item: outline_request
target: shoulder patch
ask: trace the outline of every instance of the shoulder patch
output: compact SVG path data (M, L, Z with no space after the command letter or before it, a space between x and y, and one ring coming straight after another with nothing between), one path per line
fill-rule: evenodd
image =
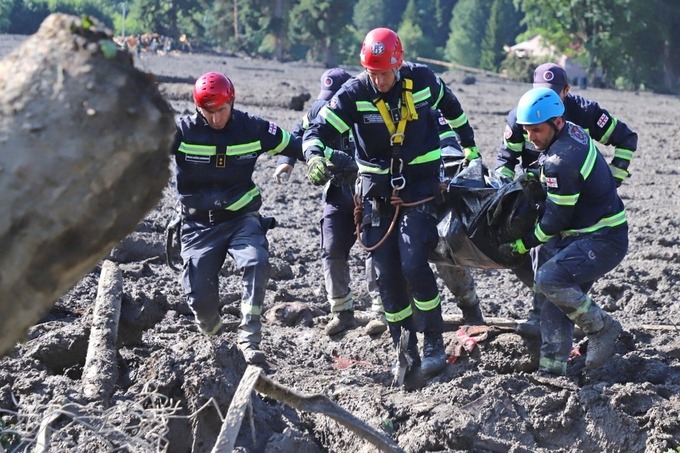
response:
M333 96L329 103L328 104L329 108L335 108L338 102L337 96Z
M443 126L447 124L447 123L446 119L442 116L440 115L438 119L439 124Z
M276 134L278 127L275 123L271 122L269 122L269 126L268 131L271 135L276 135Z
M569 124L568 132L570 137L576 141L584 145L588 143L588 137L584 130L580 127L574 124Z
M505 126L504 133L504 137L506 140L511 138L512 134L512 130L510 126L511 125L506 124Z
M546 177L545 180L546 186L550 188L556 189L559 187L557 177Z
M599 119L598 118L597 125L598 127L602 128L606 125L609 120L609 116L605 113L603 113Z

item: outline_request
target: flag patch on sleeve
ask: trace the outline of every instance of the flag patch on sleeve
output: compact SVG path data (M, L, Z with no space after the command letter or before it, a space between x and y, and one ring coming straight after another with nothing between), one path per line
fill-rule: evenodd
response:
M547 187L555 189L558 188L558 182L556 177L547 177L546 176L545 181Z
M278 128L276 124L272 122L269 122L269 126L268 131L271 135L275 135Z
M603 128L607 123L609 119L609 118L607 114L603 113L599 119L598 118L597 125L601 128Z

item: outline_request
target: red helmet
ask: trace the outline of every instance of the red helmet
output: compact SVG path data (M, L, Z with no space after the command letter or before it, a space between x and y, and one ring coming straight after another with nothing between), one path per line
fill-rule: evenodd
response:
M403 50L401 42L397 34L392 30L388 28L376 28L369 32L366 36L363 42L360 56L361 64L366 69L377 71L383 71L399 68L403 62Z
M235 96L235 90L233 85L229 78L222 74L217 72L208 72L197 79L194 86L193 96L195 104L201 108L208 109L214 109L234 100Z

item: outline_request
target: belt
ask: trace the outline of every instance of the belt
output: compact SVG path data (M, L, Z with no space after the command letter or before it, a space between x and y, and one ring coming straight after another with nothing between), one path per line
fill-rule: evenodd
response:
M238 217L243 213L231 211L225 209L217 210L201 210L193 208L185 208L182 209L185 219L202 223L217 224L225 222Z

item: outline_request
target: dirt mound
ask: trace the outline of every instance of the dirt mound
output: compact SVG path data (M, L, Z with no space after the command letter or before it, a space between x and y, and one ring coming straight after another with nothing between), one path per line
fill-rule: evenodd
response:
M262 157L255 176L264 198L263 214L275 216L280 225L268 233L273 271L267 290L262 348L268 356L267 376L278 383L307 394L321 393L398 443L404 451L543 452L663 452L680 447L680 345L677 328L670 326L680 318L677 302L680 279L680 198L676 196L680 163L680 130L672 119L680 108L679 98L652 94L574 89L599 102L640 134L640 146L631 166L633 176L620 190L629 214L631 245L624 262L595 285L590 295L625 326L614 357L601 369L585 372L583 356L574 355L567 377L548 379L536 374L538 345L503 327L491 329L477 347L448 364L443 374L415 389L391 388L390 369L394 356L387 333L371 338L358 329L330 339L322 333L328 319L319 249L321 194L297 168L286 186L279 186L271 179L276 159ZM101 266L82 278L8 356L0 360L0 413L6 426L15 424L37 437L41 421L50 421L54 451L110 451L128 441L129 451L210 451L246 366L236 348L233 330L214 338L199 334L183 297L177 274L164 263L165 227L175 208L169 188L158 206L107 256L122 269L123 287L118 353L119 378L109 408L83 400L81 381ZM292 129L303 113L289 108L290 94L316 96L322 67L241 59L233 56L172 53L166 56L143 54L135 64L159 77L160 89L178 113L192 111L190 81L208 70L224 71L236 86L236 106ZM373 450L365 441L322 414L300 411L258 394L252 397L252 416L245 419L236 443L238 451L304 452ZM492 165L504 125L505 115L529 86L489 77L478 78L474 84L463 86L464 73L448 72L443 75L461 101L475 129L484 160ZM530 306L530 294L508 270L473 271L485 316L519 320L525 318ZM219 285L225 319L233 327L238 318L242 282L228 259ZM368 310L369 300L364 281L364 253L357 244L350 261L358 310ZM444 313L448 320L460 315L453 297L442 284ZM86 424L88 414L97 415L106 428L96 435ZM453 322L444 339L454 343L457 327ZM33 449L35 438L22 431L21 438ZM581 354L588 345L576 344Z

